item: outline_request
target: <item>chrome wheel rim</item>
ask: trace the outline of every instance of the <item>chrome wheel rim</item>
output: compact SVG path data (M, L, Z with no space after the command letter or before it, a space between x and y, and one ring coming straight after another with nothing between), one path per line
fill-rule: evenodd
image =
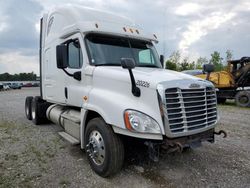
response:
M105 150L104 141L102 136L99 131L93 130L90 134L87 146L86 145L87 152L89 156L96 165L102 165L105 159Z

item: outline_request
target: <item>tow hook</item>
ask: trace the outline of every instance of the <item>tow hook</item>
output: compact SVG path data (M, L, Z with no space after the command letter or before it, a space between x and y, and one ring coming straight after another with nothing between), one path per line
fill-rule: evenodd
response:
M180 142L174 142L172 143L167 143L161 146L162 150L163 148L166 153L180 152L180 153L182 152L184 147L183 146Z
M183 145L181 143L177 142L175 143L177 147L179 152L182 152L183 150Z
M226 138L227 137L227 133L223 130L221 130L217 132L215 130L214 133L215 135L219 135L223 134L223 138Z

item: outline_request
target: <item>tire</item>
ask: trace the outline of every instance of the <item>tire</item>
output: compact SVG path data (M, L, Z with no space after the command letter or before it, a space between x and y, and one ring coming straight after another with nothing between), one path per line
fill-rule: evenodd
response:
M235 99L236 105L242 107L250 107L250 91L240 91L236 94Z
M32 102L33 98L32 96L28 96L27 98L26 96L25 105L25 113L28 120L32 120L31 109Z
M124 146L122 141L120 137L116 134L115 134L110 126L106 124L102 118L95 118L90 120L86 127L85 136L85 146L88 160L93 171L94 171L99 175L103 177L107 177L116 174L122 167L124 159ZM95 143L97 147L93 147ZM91 138L93 142L91 144ZM99 151L95 154L93 153Z
M225 104L226 100L226 98L217 98L217 103L220 104Z
M35 125L41 125L41 124L49 122L49 121L46 116L46 111L47 109L50 105L50 103L48 103L45 101L40 98L42 97L37 96L33 98L31 108L31 114L32 120Z

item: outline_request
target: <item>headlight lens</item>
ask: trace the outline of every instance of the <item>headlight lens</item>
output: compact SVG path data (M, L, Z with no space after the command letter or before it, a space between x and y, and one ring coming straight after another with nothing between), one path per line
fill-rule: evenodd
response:
M128 130L144 133L149 133L160 134L161 132L160 127L156 121L154 119L147 115L137 111L131 110L126 110L124 116L125 120L125 124Z

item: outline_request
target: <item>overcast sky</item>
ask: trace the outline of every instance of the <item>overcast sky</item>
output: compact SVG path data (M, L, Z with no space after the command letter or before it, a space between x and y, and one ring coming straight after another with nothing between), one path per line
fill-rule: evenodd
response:
M167 58L174 50L180 50L184 56L189 56L190 59L195 59L200 56L210 58L210 54L216 50L220 52L223 58L225 56L225 52L228 48L233 51L233 56L235 59L244 56L250 56L250 0L201 0L186 1L170 0L79 0L71 0L70 4L82 5L113 12L130 18L149 32L155 33L158 37L160 41L156 46L160 54L164 54ZM0 73L7 72L14 73L35 71L33 72L38 73L38 62L39 20L43 13L51 8L70 2L66 0L0 0Z

